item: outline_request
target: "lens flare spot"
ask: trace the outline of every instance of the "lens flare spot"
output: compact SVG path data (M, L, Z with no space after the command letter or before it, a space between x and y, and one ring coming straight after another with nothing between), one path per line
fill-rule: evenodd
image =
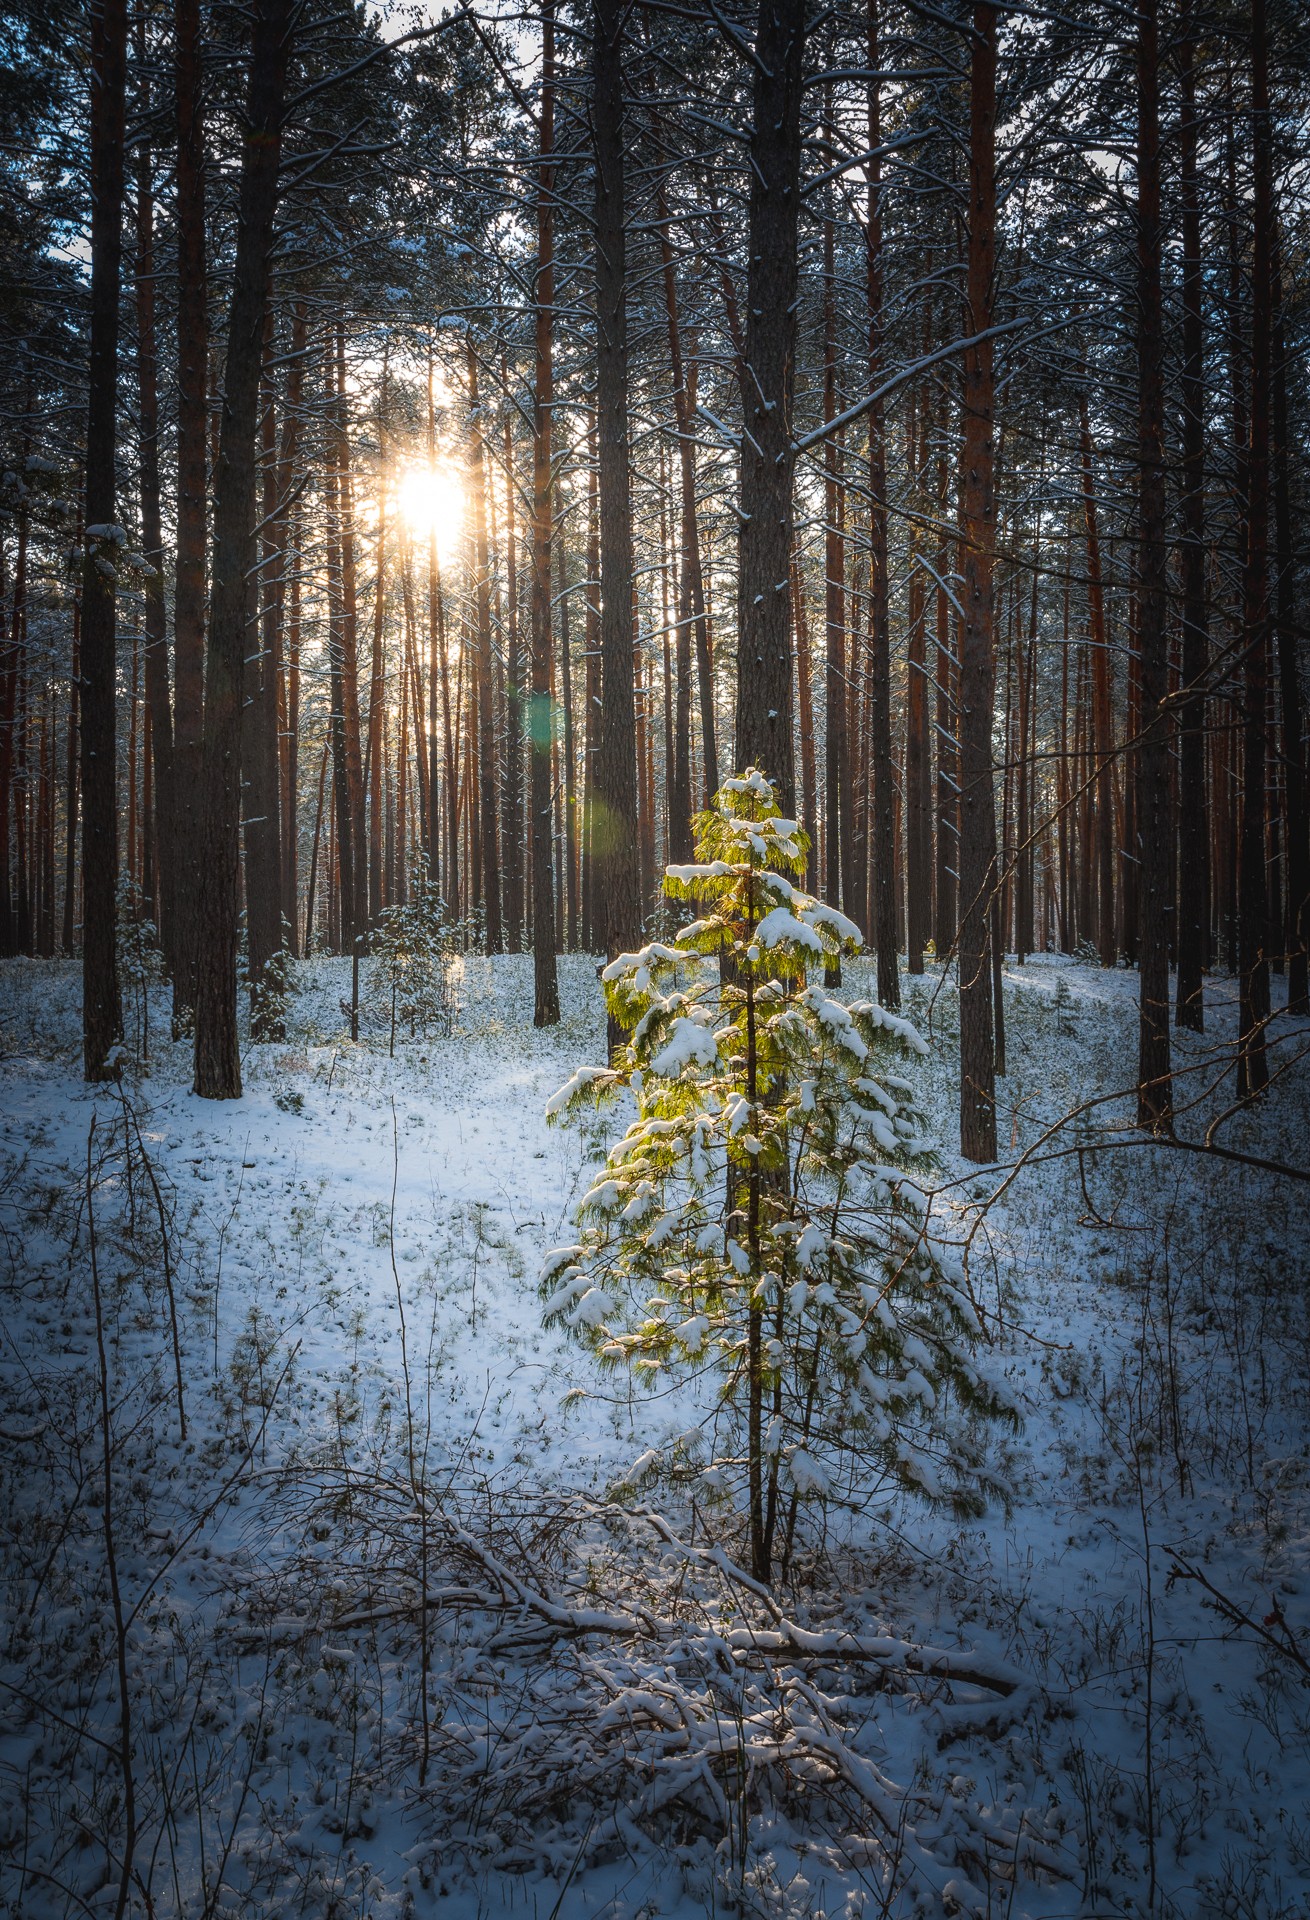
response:
M400 474L396 490L397 509L416 539L434 539L442 556L455 553L464 528L465 496L459 476L447 466L424 466L411 467Z

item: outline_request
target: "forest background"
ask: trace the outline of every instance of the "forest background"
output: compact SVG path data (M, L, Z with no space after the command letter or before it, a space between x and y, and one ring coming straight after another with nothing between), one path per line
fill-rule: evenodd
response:
M1262 1086L1270 971L1286 972L1288 1006L1306 1009L1305 559L1307 31L1295 6L997 9L767 7L754 16L674 6L427 16L278 5L126 9L9 10L6 27L3 661L0 667L0 949L84 953L86 1073L104 1075L122 1030L115 919L156 927L182 1028L195 1021L197 1091L238 1091L237 963L255 1001L276 955L352 948L426 876L466 940L536 955L538 1020L554 1018L553 953L633 947L722 772L758 760L812 837L810 878L867 931L885 1004L898 1000L896 955L957 957L961 990L961 1146L993 1158L998 958L1054 947L1140 968L1139 1118L1169 1127L1169 1023L1199 1024L1205 967L1240 981L1239 1092Z

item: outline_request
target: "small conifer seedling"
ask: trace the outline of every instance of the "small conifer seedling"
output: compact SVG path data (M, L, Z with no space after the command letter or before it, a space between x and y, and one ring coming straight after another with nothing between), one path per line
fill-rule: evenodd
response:
M769 781L755 769L727 781L696 823L696 862L667 869L665 892L696 903L701 915L673 938L618 957L601 974L610 1013L629 1037L613 1066L581 1069L548 1103L552 1120L627 1089L637 1112L578 1208L579 1241L551 1254L541 1277L548 1324L564 1324L602 1360L655 1387L690 1373L719 1375L715 1409L702 1428L642 1457L630 1479L667 1472L746 1506L754 1577L766 1582L791 1553L799 1513L816 1500L860 1502L891 1480L964 1516L979 1513L994 1485L981 1445L981 1416L1015 1419L1010 1401L976 1357L983 1328L957 1263L929 1233L927 1201L913 1175L936 1164L905 1068L928 1049L911 1024L868 1001L842 1002L810 979L863 944L854 923L801 890L807 837L780 813Z

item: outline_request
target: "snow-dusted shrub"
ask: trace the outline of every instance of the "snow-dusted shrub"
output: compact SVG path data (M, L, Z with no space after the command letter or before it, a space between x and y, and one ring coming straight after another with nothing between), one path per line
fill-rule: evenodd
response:
M929 1233L925 1198L913 1175L935 1164L905 1067L928 1050L912 1024L867 1001L844 1004L808 977L862 944L852 921L800 890L807 838L780 814L769 782L754 769L722 786L712 809L697 818L697 863L667 869L666 892L699 903L703 914L672 939L617 958L602 973L609 1009L631 1038L611 1068L583 1068L548 1104L553 1119L627 1089L638 1111L578 1209L580 1240L551 1254L541 1278L548 1322L565 1324L608 1365L626 1367L651 1388L691 1372L719 1375L718 1412L698 1431L636 1463L633 1481L662 1470L697 1480L705 1491L746 1497L755 1577L768 1580L780 1548L785 1561L803 1503L835 1496L858 1502L886 1477L965 1516L982 1509L990 1483L974 1421L947 1415L1014 1415L973 1357L981 1326L958 1269Z
M371 936L368 998L374 1009L389 1021L390 1045L393 1052L398 1022L407 1026L410 1036L429 1031L450 1035L456 1011L456 982L464 940L464 928L452 922L437 886L424 869L412 883L408 900L383 911Z
M285 1038L286 1018L298 988L298 968L287 943L281 946L268 957L258 980L251 978L247 967L245 975L250 991L252 1040L259 1042L275 1042ZM288 930L284 916L283 925L285 943Z
M115 928L118 969L123 999L125 1034L137 1067L144 1071L149 1063L150 1015L150 991L167 979L167 965L154 921L146 912L140 885L124 876L120 876L117 891Z
M1058 1031L1063 1035L1070 1036L1075 1030L1075 1001L1064 977L1061 973L1057 978L1051 1005Z

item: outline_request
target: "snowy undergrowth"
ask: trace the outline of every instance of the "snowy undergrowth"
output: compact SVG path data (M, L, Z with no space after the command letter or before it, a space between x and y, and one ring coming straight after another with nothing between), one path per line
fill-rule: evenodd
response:
M1310 1882L1309 1361L1304 1190L1258 1168L1138 1145L1105 1149L1112 1104L1043 1144L1044 1129L1079 1103L1124 1085L1135 1050L1134 978L1048 962L1009 971L1002 1140L1033 1161L990 1207L998 1179L945 1160L942 1211L1009 1332L1000 1361L1027 1417L1006 1461L1014 1508L968 1529L929 1519L888 1490L863 1514L832 1510L792 1590L761 1597L736 1573L732 1516L606 1500L639 1453L696 1417L696 1402L631 1399L540 1325L535 1272L583 1186L590 1143L546 1131L545 1098L604 1043L594 962L563 962L564 1023L545 1035L531 1029L531 960L469 961L455 1037L343 1040L349 968L326 960L305 967L284 1045L250 1049L241 1103L199 1103L157 1001L148 1073L92 1095L77 1079L77 979L65 965L10 964L4 977L0 1457L3 1625L0 1678L0 1914L58 1917L116 1909L130 1778L135 1829L130 1910L136 1914L399 1915L882 1914L1301 1916ZM1221 1139L1253 1157L1303 1158L1306 1083L1291 1069L1258 1112L1229 1122ZM907 984L911 1011L937 1039L927 1088L940 1139L952 1138L953 999L933 975ZM1180 1043L1200 1091L1232 1025L1231 988L1214 980L1209 1034ZM125 1770L119 1651L129 1683Z

